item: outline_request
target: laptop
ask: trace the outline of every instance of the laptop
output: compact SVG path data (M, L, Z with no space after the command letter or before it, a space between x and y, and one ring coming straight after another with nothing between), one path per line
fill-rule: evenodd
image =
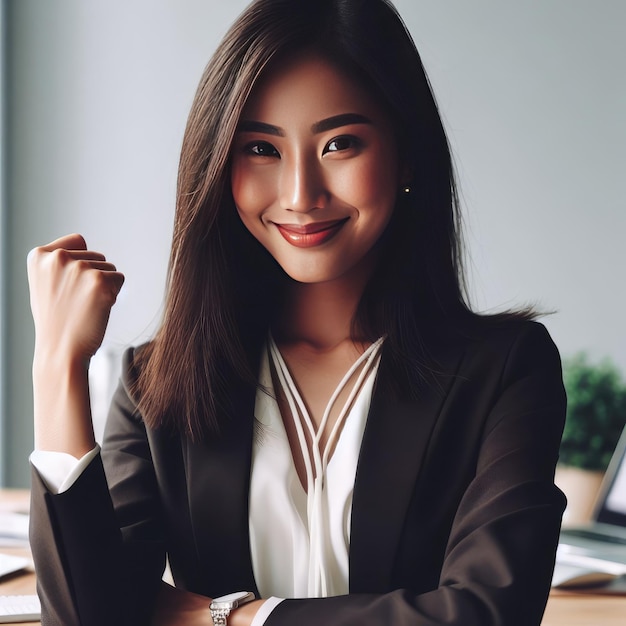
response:
M595 581L601 585L603 581L602 574L606 574L606 579L625 576L626 572L626 424L604 477L594 509L590 523L583 525L566 527L561 530L553 586L563 586Z

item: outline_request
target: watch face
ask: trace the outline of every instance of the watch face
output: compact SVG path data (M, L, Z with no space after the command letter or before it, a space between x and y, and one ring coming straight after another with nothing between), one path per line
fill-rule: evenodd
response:
M229 594L213 599L211 606L213 608L234 608L243 603L248 602L256 598L252 592L244 591L240 591Z

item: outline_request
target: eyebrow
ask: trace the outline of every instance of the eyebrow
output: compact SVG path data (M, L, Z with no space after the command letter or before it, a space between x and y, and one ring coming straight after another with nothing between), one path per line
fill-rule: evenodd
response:
M320 121L312 125L311 129L314 134L325 132L339 127L354 124L372 124L372 121L368 118L360 114L354 113L346 113L330 117Z
M363 115L355 113L345 113L330 117L315 123L311 127L312 133L317 134L344 126L354 124L372 124L371 120ZM258 121L250 120L243 120L238 124L237 132L257 132L281 137L285 137L285 131L281 128L277 126Z
M237 130L239 132L256 132L282 137L286 136L284 130L279 127L262 122L250 120L244 120L239 123Z

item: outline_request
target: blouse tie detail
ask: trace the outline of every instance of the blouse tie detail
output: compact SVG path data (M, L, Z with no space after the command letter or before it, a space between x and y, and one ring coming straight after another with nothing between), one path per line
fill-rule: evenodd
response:
M329 399L318 428L316 428L286 363L270 335L261 368L261 385L272 393L257 392L255 416L260 424L254 446L251 486L250 521L252 557L258 587L264 597L271 595L283 597L324 597L348 592L349 531L353 489L359 450L367 417L375 376L378 368L383 337L370 345L348 370ZM305 490L296 470L282 418L293 422L306 473ZM340 395L357 371L356 379L322 450L321 440L331 413ZM271 376L270 360L290 413L281 417Z

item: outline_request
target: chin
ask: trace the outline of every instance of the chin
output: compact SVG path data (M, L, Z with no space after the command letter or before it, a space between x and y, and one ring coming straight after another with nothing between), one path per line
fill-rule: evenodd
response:
M324 274L308 272L292 271L285 271L289 278L298 283L311 285L324 283L332 281L337 277Z
M294 266L294 264L279 264L287 276L295 282L306 284L311 284L322 283L334 280L341 273L335 272L330 272L325 268L307 266L303 267Z
M291 266L281 265L284 272L294 281L298 283L311 285L320 284L330 284L339 281L353 281L356 277L351 270L352 268L339 267L329 268L313 267L299 268Z

